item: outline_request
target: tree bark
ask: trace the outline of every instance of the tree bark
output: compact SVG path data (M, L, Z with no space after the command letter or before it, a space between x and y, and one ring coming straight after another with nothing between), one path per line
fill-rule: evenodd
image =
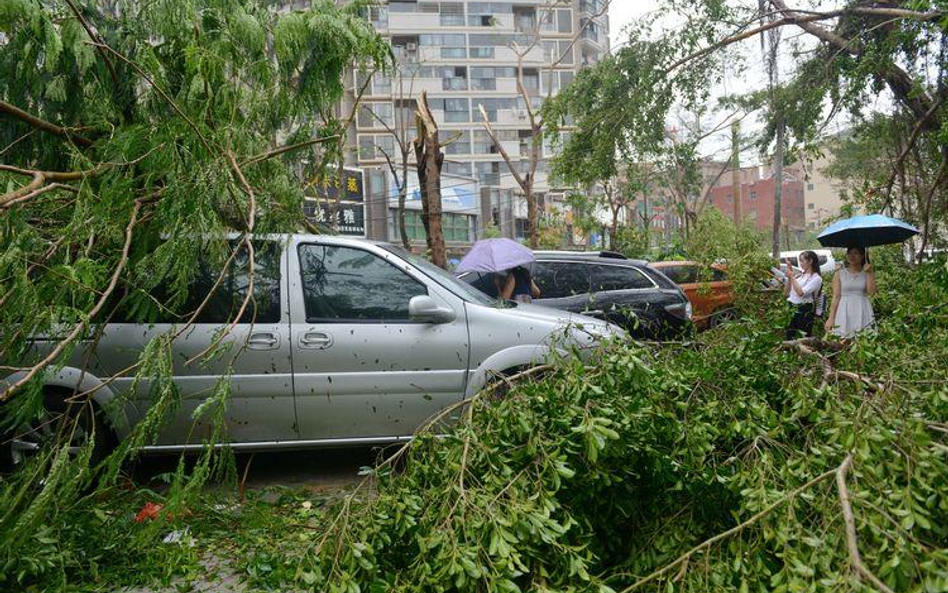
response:
M406 250L410 250L410 241L407 234L406 225L406 211L407 189L408 155L407 151L402 150L402 182L399 189L398 208L398 227L400 236L403 246Z
M442 268L447 269L446 253L442 225L441 190L441 170L444 157L438 136L438 127L429 109L426 92L423 91L416 111L416 124L418 136L414 141L417 171L422 195L423 221L426 233L426 242L431 255L432 262Z

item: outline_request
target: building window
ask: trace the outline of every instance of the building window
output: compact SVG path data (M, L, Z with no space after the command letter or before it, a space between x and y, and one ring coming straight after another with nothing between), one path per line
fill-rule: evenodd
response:
M464 26L465 22L464 15L464 8L463 4L457 3L440 3L440 24L443 26Z
M461 163L453 161L445 160L443 166L443 172L446 174L469 177L472 175L472 163Z
M560 9L556 11L557 15L557 33L572 33L573 19L571 10L567 9Z
M513 8L514 22L514 27L516 31L524 33L534 33L537 29L537 20L535 7L526 7L516 6Z
M812 210L816 209L815 208L815 204L813 203L808 203L807 205L807 209Z
M366 128L382 128L386 126L392 127L394 124L393 104L389 103L364 103L360 109L357 122L359 127Z
M446 143L456 136L458 137L449 144L444 145L446 154L458 155L459 154L471 154L471 140L469 131L465 130L459 131L451 130L439 130L439 139L442 143ZM460 132L460 136L457 135Z
M394 144L394 138L389 134L363 134L358 136L359 156L359 160L380 160L385 158L383 151L391 157L395 154Z
M470 47L470 59L493 59L495 55L494 47Z
M444 112L444 121L453 123L470 121L470 107L468 99L464 98L447 98L443 99L430 99L430 108L434 110L439 110Z
M753 191L752 190L749 194L749 200L753 201L757 199L757 192Z
M454 213L442 213L442 228L445 240L451 242L471 242L473 216ZM405 220L406 234L409 240L416 241L425 241L425 234L421 211L415 210L405 210ZM398 222L398 209L390 209L389 226L389 239L393 241L400 240L400 234Z
M814 184L812 183L808 183L807 186L807 191L813 191L814 189Z
M449 67L440 69L441 71L442 84L443 90L467 90L468 86L467 77L467 68L463 66Z
M517 218L515 221L515 237L518 239L525 239L529 237L529 220L527 219Z
M388 27L388 6L370 6L368 9L368 17L373 26L378 29Z
M481 184L491 186L500 186L500 163L495 161L489 162L481 162L475 163L476 177Z
M467 20L469 26L474 27L489 27L493 26L497 23L496 14L512 14L512 4L505 2L469 2L467 6L468 15Z
M442 59L463 59L467 57L466 48L460 47L442 47L440 53Z

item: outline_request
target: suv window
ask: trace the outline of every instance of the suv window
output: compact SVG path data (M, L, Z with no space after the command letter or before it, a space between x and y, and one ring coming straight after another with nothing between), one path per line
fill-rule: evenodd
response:
M540 290L540 298L561 298L579 294L585 294L589 292L589 266L581 263L563 262L538 262L535 267L534 280Z
M410 321L408 306L411 297L428 294L426 287L377 255L360 249L338 246L309 244L300 246L299 251L306 318L308 323L323 322L335 322Z
M592 269L592 282L593 292L653 288L652 282L636 269L628 266L594 265Z
M674 265L672 266L664 266L658 269L675 283L679 285L693 283L697 282L697 267L689 265Z

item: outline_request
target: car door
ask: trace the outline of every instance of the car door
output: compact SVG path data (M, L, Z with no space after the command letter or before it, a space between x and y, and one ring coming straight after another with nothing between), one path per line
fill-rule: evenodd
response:
M335 439L381 439L412 434L417 427L438 410L463 398L469 362L469 343L464 302L395 256L360 246L303 241L294 251L291 279L291 329L296 398L301 438L308 440ZM414 322L408 314L409 300L418 295L428 295L440 306L454 310L455 320L442 324Z
M289 320L284 281L286 264L283 243L254 240L253 297L240 319L221 337L225 328L231 324L245 299L250 282L248 250L241 247L222 276L225 253L212 264L209 256L203 259L177 317L166 310L158 312L155 323L109 323L94 352L100 366L113 375L136 364L153 339L178 333L186 319L208 298L195 323L184 329L171 345L169 363L174 383L180 393L180 404L171 408L171 418L159 432L157 446L200 445L211 433L215 406L205 406L203 414L195 418L195 411L212 396L222 377L230 377L223 417L227 431L226 438L232 443L268 443L297 439L290 359ZM147 372L137 384L129 376L117 378L113 383L120 392L135 388L132 397L140 419L154 402L160 386ZM162 354L150 354L145 364L164 364ZM171 290L162 290L158 301L168 300ZM219 277L221 282L212 293Z
M664 313L663 305L655 299L662 296L653 282L638 270L631 266L604 264L595 264L590 266L592 298L607 320L624 326L635 335L651 334L660 326Z
M582 262L554 261L539 261L534 265L533 278L540 291L540 298L533 301L537 304L577 313L586 313L595 316L597 315L591 303L589 271L587 264Z

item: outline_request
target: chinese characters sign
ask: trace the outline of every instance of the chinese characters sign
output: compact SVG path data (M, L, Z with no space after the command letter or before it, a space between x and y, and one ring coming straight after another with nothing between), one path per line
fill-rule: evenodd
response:
M364 203L341 202L335 205L336 215L336 228L340 235L365 236L364 209ZM319 225L331 229L330 218L330 212L333 205L322 200L307 198L304 203L304 212L306 216Z
M317 196L313 198L308 197L304 204L304 214L321 226L331 228L331 211L335 209L336 228L341 235L365 236L365 206L363 174L362 170L345 168L343 180L335 170L328 172L321 184L315 187Z

